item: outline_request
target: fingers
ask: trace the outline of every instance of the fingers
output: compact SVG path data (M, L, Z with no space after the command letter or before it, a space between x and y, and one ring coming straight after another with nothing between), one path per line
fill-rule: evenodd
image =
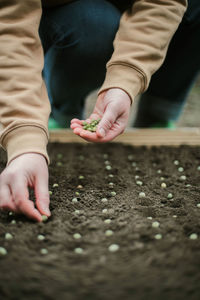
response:
M12 196L10 192L10 190L8 186L7 185L3 185L5 186L1 187L0 192L0 209L9 211L18 212L18 211L17 207L13 201Z
M42 215L46 215L49 217L51 214L49 208L50 199L49 199L48 180L48 174L44 174L43 176L37 176L35 180L35 191L36 201L36 205L38 209Z
M108 105L104 114L97 128L97 129L96 133L98 137L104 138L112 127L115 121L116 121L117 115L115 112L114 107L112 110L112 107Z
M23 180L18 179L13 182L11 186L12 195L16 205L19 211L24 214L31 219L41 222L42 220L41 214L39 212L34 206L34 205L33 201L29 200L29 196L27 184L25 180L21 181Z

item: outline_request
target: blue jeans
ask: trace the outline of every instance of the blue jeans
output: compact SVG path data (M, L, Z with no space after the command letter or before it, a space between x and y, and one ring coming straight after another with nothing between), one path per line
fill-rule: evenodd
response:
M59 6L52 8L43 8L43 13L40 25L39 32L43 47L45 56L45 64L43 72L52 109L51 115L55 118L60 125L65 127L70 126L70 120L75 117L79 118L83 118L83 114L84 100L89 92L101 86L104 80L106 69L106 63L111 57L113 50L113 40L118 29L121 13L114 5L104 0L78 0L65 5Z
M159 70L153 75L148 89L141 97L139 103L137 115L133 127L149 127L157 122L164 121L176 121L181 113L188 95L200 69L200 0L188 0L188 8L178 29L173 37L169 47L165 61Z

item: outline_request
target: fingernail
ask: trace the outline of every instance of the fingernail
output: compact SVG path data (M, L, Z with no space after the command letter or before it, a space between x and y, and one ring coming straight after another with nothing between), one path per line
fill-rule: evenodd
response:
M99 131L102 137L106 136L105 135L105 130L102 128L100 128Z

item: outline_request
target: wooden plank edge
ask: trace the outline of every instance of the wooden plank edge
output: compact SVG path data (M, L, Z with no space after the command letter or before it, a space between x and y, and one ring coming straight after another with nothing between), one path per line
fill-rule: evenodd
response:
M113 140L112 142L116 142L121 143L128 144L136 146L140 146L144 145L149 146L160 146L164 145L169 146L192 145L190 146L200 145L200 128L179 128L174 130L164 129L127 129L124 133ZM88 143L78 136L73 133L72 130L66 129L60 130L54 130L50 131L50 142L71 143Z

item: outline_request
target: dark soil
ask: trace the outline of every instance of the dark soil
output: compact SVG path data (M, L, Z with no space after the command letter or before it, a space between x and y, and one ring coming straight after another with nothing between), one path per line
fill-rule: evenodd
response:
M200 200L200 171L196 170L200 163L200 147L182 146L178 148L162 147L149 149L144 147L136 148L119 144L92 145L72 144L49 144L49 153L51 158L50 173L51 206L52 216L46 223L35 223L22 216L11 216L6 212L1 212L0 219L0 246L7 248L8 254L0 257L0 299L18 299L23 300L42 299L63 300L84 299L88 300L107 299L130 299L159 300L200 299L200 208L196 207ZM6 158L4 153L0 149L0 171L5 166ZM117 252L111 253L107 248L112 244L118 244L120 248ZM13 240L5 240L5 232L13 233ZM140 175L140 179L143 183L142 187L136 184L135 175ZM105 160L109 161L112 167L111 172L105 169ZM76 247L81 247L84 251L81 255L73 252ZM81 240L74 240L73 233L81 233ZM105 234L106 229L111 229L114 233L109 238ZM38 241L37 235L42 233L45 237L45 241ZM40 252L40 248L46 248L49 253L43 256ZM71 202L79 190L78 203ZM195 240L189 239L192 233L196 233L199 237ZM152 228L153 221L159 221L159 228ZM156 241L155 234L162 234L162 239ZM146 193L145 199L138 196L141 191ZM111 218L111 224L106 224L103 220ZM161 182L166 182L167 188L161 188ZM100 201L105 197L109 200L107 204ZM186 181L179 180L182 175L186 175ZM173 193L173 198L168 200L168 193ZM185 169L182 173L177 170L180 166ZM109 186L109 181L114 183L113 190ZM133 161L128 160L128 155L133 155ZM174 165L174 160L179 160L179 166ZM111 196L110 191L115 191L117 196ZM12 219L16 219L16 225L10 223ZM101 211L105 208L109 209L106 214ZM103 154L108 154L108 159L103 158ZM53 187L53 183L59 183L58 187ZM78 189L77 185L82 185L84 189ZM79 179L79 175L83 175L85 179ZM80 214L76 214L74 210L80 210ZM57 165L58 161L62 163L61 167ZM107 177L112 173L114 178ZM133 162L137 162L136 166L132 166ZM159 179L164 176L164 180Z

